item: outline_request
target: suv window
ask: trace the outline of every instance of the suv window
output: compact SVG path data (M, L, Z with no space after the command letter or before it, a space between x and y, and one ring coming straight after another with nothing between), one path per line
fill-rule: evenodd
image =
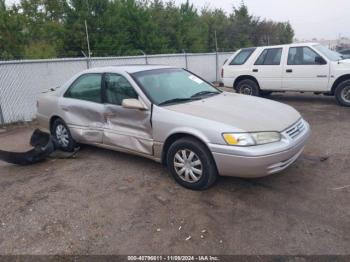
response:
M255 50L255 48L251 48L247 49L242 49L234 58L231 62L230 65L243 65L249 58L253 53Z
M101 103L101 87L102 75L100 74L86 74L81 76L73 83L64 96L67 97L82 100L94 102L99 103Z
M106 102L112 104L117 105L121 105L123 100L126 99L138 98L138 96L132 86L125 77L122 76L117 74L106 74L105 77L106 98Z
M309 47L293 47L289 49L288 60L288 65L314 65L316 64L315 59L317 57L319 57L319 55Z
M256 61L255 64L256 65L280 65L282 53L282 48L275 48L271 49L265 49Z

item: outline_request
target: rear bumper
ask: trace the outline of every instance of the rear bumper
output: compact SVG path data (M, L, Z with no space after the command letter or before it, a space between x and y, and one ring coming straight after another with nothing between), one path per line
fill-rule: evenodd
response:
M228 148L225 152L215 152L212 147L213 156L217 166L219 174L222 176L229 176L249 178L262 177L274 174L282 171L288 167L296 161L303 151L307 140L310 134L310 129L307 123L307 127L302 134L298 137L297 141L291 141L284 139L280 142L269 145L269 153L263 154L264 150L259 149L255 147L250 147L251 152L248 153L246 148L244 154L246 155L241 155L237 154L237 147L234 153L227 152ZM282 146L285 147L288 143L288 147L283 150L280 150ZM272 147L276 148L275 152L271 152Z

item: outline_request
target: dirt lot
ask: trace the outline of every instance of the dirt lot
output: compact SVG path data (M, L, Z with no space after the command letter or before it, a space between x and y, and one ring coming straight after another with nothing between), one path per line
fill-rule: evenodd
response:
M149 160L92 147L84 146L75 159L63 160L51 160L31 167L21 167L0 163L0 254L209 254L350 254L350 186L350 150L350 109L337 106L333 98L309 95L290 94L286 95L273 95L272 99L294 105L311 124L313 133L305 151L298 162L281 174L261 179L248 180L232 178L223 178L210 190L203 192L193 192L182 188L173 181L165 168ZM13 128L0 134L0 148L5 149L26 149L33 127ZM191 240L185 240L190 235Z

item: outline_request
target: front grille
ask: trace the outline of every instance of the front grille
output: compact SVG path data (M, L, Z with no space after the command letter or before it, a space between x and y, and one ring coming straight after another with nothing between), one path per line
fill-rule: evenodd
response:
M302 118L300 121L299 121L294 125L288 129L286 130L286 134L292 139L296 139L305 129L305 124Z

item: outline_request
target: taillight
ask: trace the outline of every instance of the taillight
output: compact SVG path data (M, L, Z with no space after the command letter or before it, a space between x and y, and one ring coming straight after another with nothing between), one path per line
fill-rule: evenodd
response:
M224 68L222 68L221 71L221 78L224 78Z

